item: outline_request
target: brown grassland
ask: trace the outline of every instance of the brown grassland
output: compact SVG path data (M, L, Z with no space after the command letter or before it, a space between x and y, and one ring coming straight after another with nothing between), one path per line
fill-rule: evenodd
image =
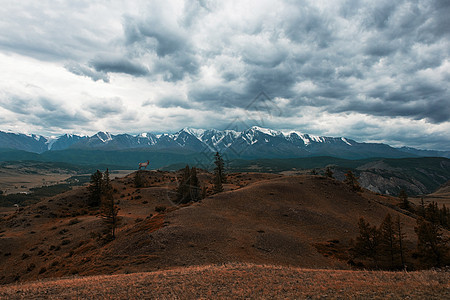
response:
M405 246L412 252L417 244L414 229L416 221L410 214L396 207L399 199L366 191L356 192L341 182L320 176L303 175L287 176L277 174L245 173L230 173L223 193L212 195L212 175L205 172L199 172L199 181L209 189L206 198L196 203L177 205L175 199L178 172L144 171L145 187L136 188L134 184L134 172L122 178L113 178L114 198L118 207L120 220L115 240L107 242L102 239L103 224L97 209L86 206L88 195L87 187L80 187L21 209L0 212L0 285L0 298L96 298L205 298L306 298L310 297L347 298L449 298L449 273L433 271L403 272L355 271L349 263L348 249L352 240L358 235L357 221L361 216L377 227L387 214L399 215L408 239ZM414 261L407 261L407 265L413 265Z
M108 298L108 299L221 299L227 298L250 299L319 299L323 298L334 299L448 299L450 295L450 273L439 273L435 271L407 272L322 270L264 265L246 264L226 264L222 265L196 266L160 271L120 275L77 277L10 285L0 287L0 297L10 299L67 299L71 298L84 299Z

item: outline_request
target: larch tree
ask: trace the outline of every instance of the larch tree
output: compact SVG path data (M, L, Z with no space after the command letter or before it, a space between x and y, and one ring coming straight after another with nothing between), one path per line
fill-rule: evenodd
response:
M358 182L358 178L354 175L352 171L348 170L346 174L345 175L344 183L348 185L355 191L360 191L361 189L361 188Z
M222 158L219 153L220 152L216 152L215 156L215 160L214 163L216 167L214 169L214 188L213 186L214 193L219 193L223 191L223 186L222 184L226 182L226 176L224 170L224 163Z
M106 226L107 235L108 239L115 239L115 232L118 222L118 208L115 204L113 194L113 189L110 181L109 174L109 170L107 169L103 177L103 184L101 200L101 216Z
M331 178L333 178L333 173L330 168L331 167L327 167L325 171L325 176Z
M410 204L408 198L408 196L405 190L403 189L399 192L399 196L398 196L401 202L401 207L404 209L410 209Z
M391 269L398 267L398 260L400 252L399 239L398 232L396 229L396 225L393 221L390 214L387 214L385 218L381 224L379 229L380 235L380 246L379 244L380 252L380 256L389 267Z
M353 249L357 257L365 257L371 259L378 268L378 252L380 241L380 235L378 230L375 226L371 226L370 223L366 222L364 218L360 217L358 224L359 230L359 235L356 239L355 245L354 245Z
M197 169L194 167L191 168L191 170L187 164L183 170L181 179L179 180L179 184L177 190L177 199L178 203L184 204L193 201L195 202L200 200L201 195L200 190L200 182L197 176Z
M395 223L395 227L394 227L396 235L398 239L398 244L399 248L398 249L400 256L401 267L404 268L405 266L405 256L406 249L404 245L406 239L406 235L403 231L403 227L400 219L400 215L398 213Z
M92 173L90 180L90 184L88 187L89 192L88 205L91 206L99 206L101 201L101 197L103 189L103 174L98 169L93 175Z
M439 225L435 223L432 223L422 218L417 218L417 226L414 228L418 238L417 249L417 254L423 263L429 266L439 267L448 263L449 253L448 238L445 238Z
M197 176L197 169L194 167L192 167L190 173L189 183L190 197L190 201L192 201L196 202L200 200L200 195L201 197L200 190L200 184L199 180Z
M183 169L181 177L178 183L177 192L177 199L178 203L188 203L190 200L190 191L189 187L190 183L190 169L188 165L185 165L187 166Z

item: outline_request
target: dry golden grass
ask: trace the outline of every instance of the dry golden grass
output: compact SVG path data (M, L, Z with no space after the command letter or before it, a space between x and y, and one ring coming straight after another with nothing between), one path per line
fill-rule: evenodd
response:
M415 272L350 271L304 269L289 267L247 264L228 264L220 266L216 265L198 266L146 273L121 275L80 277L41 281L4 286L0 287L0 298L11 299L96 299L100 298L115 299L209 299L239 298L260 299L317 299L321 298L340 299L448 299L450 295L450 274L446 272L427 271Z

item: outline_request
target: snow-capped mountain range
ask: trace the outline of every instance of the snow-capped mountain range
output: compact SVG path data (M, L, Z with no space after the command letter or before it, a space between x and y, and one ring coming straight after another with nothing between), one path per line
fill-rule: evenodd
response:
M359 143L353 140L342 137L326 137L304 134L296 131L284 132L254 126L241 132L230 130L201 129L185 128L173 134L164 134L156 135L152 133L142 133L137 135L123 134L114 135L107 132L99 132L92 136L82 136L65 134L56 138L5 132L0 131L0 148L14 149L37 153L51 151L71 149L98 150L125 150L130 149L179 150L185 152L213 152L218 151L233 157L250 158L277 158L319 156L332 156L346 158L389 157L434 156L441 156L450 157L450 153L439 151L424 151L412 148L393 148L386 144L374 143Z

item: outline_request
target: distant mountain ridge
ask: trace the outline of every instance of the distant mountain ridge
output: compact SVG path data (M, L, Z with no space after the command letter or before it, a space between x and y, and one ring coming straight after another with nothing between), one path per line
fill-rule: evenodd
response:
M230 157L251 158L281 158L323 156L331 156L352 159L375 157L397 158L423 156L438 156L450 158L450 151L421 150L407 147L399 148L394 148L388 145L379 143L360 143L344 137L328 137L311 135L293 131L286 133L275 130L254 126L241 132L232 130L198 129L186 127L175 133L171 134L166 133L158 135L151 133L142 133L137 135L123 134L114 135L107 132L99 132L91 136L82 136L66 134L56 138L50 138L37 135L29 135L17 133L0 132L0 148L23 150L28 152L41 153L48 151L64 150L68 149L101 150L107 151L137 149L182 151L183 153L220 152Z

